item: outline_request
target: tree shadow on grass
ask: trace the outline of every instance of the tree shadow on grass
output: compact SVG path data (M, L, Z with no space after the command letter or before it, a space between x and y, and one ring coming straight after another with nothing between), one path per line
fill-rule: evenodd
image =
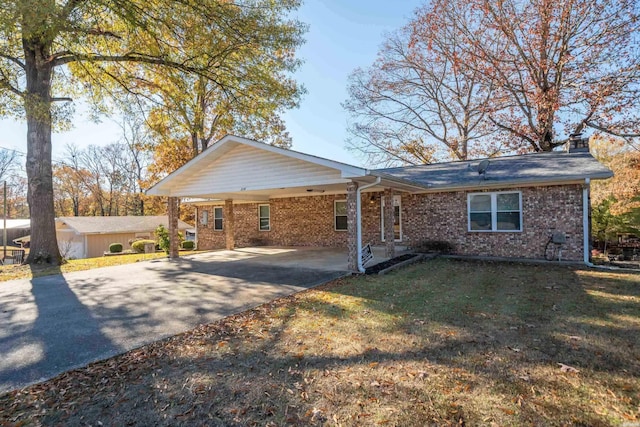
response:
M414 269L400 276L390 275L381 280L364 278L350 285L334 289L336 293L365 299L370 309L403 315L407 320L403 325L409 333L418 333L423 330L414 318L459 328L472 340L481 340L487 336L505 345L517 346L522 339L553 356L563 353L564 347L568 356L591 344L612 357L610 363L603 363L599 369L618 371L625 368L640 375L638 359L618 356L622 346L640 353L640 274L612 274L593 270L564 267L535 266L515 264L441 260L429 264L429 276L421 277L425 269ZM594 355L587 350L581 357L591 367ZM332 315L329 307L326 315Z

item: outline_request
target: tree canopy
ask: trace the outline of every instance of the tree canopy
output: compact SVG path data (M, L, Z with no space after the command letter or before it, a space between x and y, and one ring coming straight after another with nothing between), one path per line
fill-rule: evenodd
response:
M271 1L267 0L179 0L122 1L118 0L16 0L3 2L0 6L0 114L25 117L27 124L27 156L28 200L31 216L31 251L27 262L61 262L55 234L51 154L51 133L54 126L68 124L70 97L90 92L98 100L107 92L135 94L149 76L178 75L185 79L201 79L223 99L241 100L249 105L255 101L246 90L261 78L283 78L296 67L295 50L300 43L304 26L288 17L300 5L298 0ZM294 104L298 87L289 80L287 86L293 93L290 103L274 107L272 111ZM158 102L159 95L151 91L148 98ZM275 73L271 74L270 67L275 67Z
M592 208L592 228L593 236L600 242L608 242L617 242L617 233L629 233L640 234L640 152L636 147L625 144L621 139L607 138L596 138L591 141L591 150L597 159L608 166L614 173L614 177L603 181L596 181L591 184L592 190L591 202Z
M423 157L398 158L404 162L429 161L450 157L465 158L459 144L473 139L482 154L493 154L496 148L502 151L549 151L565 143L572 134L579 134L590 128L593 132L610 134L628 140L640 136L638 109L633 104L640 94L640 59L639 4L631 0L572 0L560 2L549 0L435 0L418 10L407 26L397 35L392 35L381 49L378 60L367 70L354 72L349 90L351 96L346 105L354 120L352 146L364 152L385 150L375 144L381 131L392 129L391 136L383 134L382 141L405 153L420 139ZM431 153L445 152L433 160ZM465 134L465 128L474 132Z

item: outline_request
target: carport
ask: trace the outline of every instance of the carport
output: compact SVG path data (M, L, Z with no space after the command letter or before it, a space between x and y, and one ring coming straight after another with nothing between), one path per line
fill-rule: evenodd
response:
M178 257L176 230L179 198L195 204L215 204L217 208L211 220L215 228L220 223L218 238L224 238L224 247L228 250L233 250L240 246L255 246L247 239L238 246L237 241L243 232L248 229L256 235L271 236L270 241L281 247L286 240L286 246L335 246L329 238L319 237L311 244L283 237L288 228L293 228L304 219L311 234L313 222L308 219L315 213L308 210L286 213L287 209L283 207L280 219L283 224L279 235L271 229L271 216L269 204L278 200L309 201L318 196L344 195L346 227L330 231L345 233L339 235L339 241L344 244L343 250L333 252L343 254L348 271L363 272L362 205L368 194L374 192L383 194L384 205L382 233L385 239L384 258L392 258L396 252L394 234L394 195L403 192L425 191L426 187L405 180L346 164L277 147L240 137L229 135L212 145L205 151L149 189L146 194L168 197L170 232L172 240L170 257ZM248 204L258 208L258 223L248 222L244 213L238 208ZM210 222L198 216L196 229ZM310 256L300 262L313 262Z

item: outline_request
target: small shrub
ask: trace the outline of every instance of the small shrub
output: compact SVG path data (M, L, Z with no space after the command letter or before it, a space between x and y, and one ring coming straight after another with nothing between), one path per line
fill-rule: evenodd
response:
M156 242L153 240L149 240L141 239L132 243L132 250L135 252L140 253L144 253L145 251L145 245L150 243L156 245Z
M163 225L159 225L155 232L156 236L158 240L158 247L162 250L167 254L169 254L170 248L170 239L169 230L165 227ZM183 240L182 233L178 232L178 248Z
M139 237L135 238L133 238L128 240L128 245L132 247L135 242L141 240L143 240L143 238Z
M194 243L194 241L186 241L182 242L182 248L186 250L193 250L195 246Z
M159 225L156 230L155 233L157 237L158 241L158 246L167 254L169 254L170 242L169 234L169 230L165 227L163 225Z
M415 245L414 250L420 253L430 253L451 254L455 253L455 247L452 243L445 241L429 240L425 240Z
M123 245L120 243L113 243L109 245L109 252L112 253L119 253L123 251Z

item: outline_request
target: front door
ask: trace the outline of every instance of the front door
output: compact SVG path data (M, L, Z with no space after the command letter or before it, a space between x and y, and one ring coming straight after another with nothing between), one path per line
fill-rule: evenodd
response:
M401 195L393 195L394 213L394 241L402 241L402 234L401 201ZM384 222L384 213L385 199L386 198L382 197L381 212L381 237L382 241L385 241L385 235L384 231L385 227Z

